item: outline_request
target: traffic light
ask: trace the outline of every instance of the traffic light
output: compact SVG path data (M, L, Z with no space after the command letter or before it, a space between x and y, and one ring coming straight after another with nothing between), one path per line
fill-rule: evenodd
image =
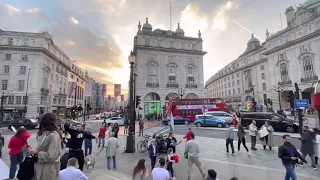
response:
M293 92L294 91L289 91L289 93L287 97L287 101L289 102L291 108L294 108L294 104L295 96Z
M141 96L138 96L137 94L136 99L136 107L137 109L139 105L141 100Z

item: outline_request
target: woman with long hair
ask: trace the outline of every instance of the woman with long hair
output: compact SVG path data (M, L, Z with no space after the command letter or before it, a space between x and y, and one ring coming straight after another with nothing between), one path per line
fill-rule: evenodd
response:
M246 134L242 125L240 124L238 127L238 133L237 131L238 139L238 151L240 151L240 147L241 143L242 143L247 152L247 153L249 157L250 153L246 145Z
M147 180L148 178L148 170L145 165L145 159L140 159L138 163L135 167L133 171L133 173L132 180Z
M55 180L59 179L60 163L60 158L61 142L62 136L58 126L56 122L56 115L52 113L45 113L40 119L40 124L39 129L37 135L37 147L34 149L29 149L29 154L37 156L37 161L34 166L35 172L35 176L34 174L33 180Z
M30 148L27 141L30 137L31 135L25 128L21 127L19 128L18 128L14 136L12 137L11 138L8 144L8 148L10 149L9 153L10 157L10 168L9 179L14 179L15 175L16 175L17 165L19 165L20 166L23 161L24 157L24 153L26 153L27 149ZM24 148L25 146L25 150Z
M113 133L114 131L114 137L117 138L118 138L118 136L119 128L118 123L114 123L112 130Z
M315 164L318 165L318 160L320 156L320 130L318 128L314 128L313 130L315 135L314 139L314 143L315 157Z

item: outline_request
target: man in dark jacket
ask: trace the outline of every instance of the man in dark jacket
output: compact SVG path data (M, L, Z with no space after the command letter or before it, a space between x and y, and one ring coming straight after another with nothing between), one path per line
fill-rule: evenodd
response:
M283 166L286 168L286 175L285 179L297 180L295 169L296 163L298 163L298 158L302 160L303 162L307 163L307 162L298 152L293 144L291 144L291 140L290 135L283 135L283 137L284 143L279 147L278 152L278 157L281 158Z
M151 169L153 170L155 166L157 157L158 150L156 142L156 139L152 139L151 144L150 144L148 149L149 151L149 157L151 161Z
M2 133L0 130L0 159L2 159L2 148L4 147L5 141L4 136L3 138Z
M68 159L69 155L69 148L65 148L65 151L63 155L61 156L60 161L60 170L66 169L68 161L69 157Z
M303 135L301 137L301 149L302 157L305 159L308 154L311 159L311 163L312 161L311 168L312 168L316 170L317 169L315 163L315 154L313 145L314 133L311 131L310 131L308 126L304 126L303 129ZM302 166L303 164L303 162L300 162L299 165Z

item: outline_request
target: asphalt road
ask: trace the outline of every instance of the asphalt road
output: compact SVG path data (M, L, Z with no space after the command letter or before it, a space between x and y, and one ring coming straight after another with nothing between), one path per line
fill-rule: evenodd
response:
M191 127L196 136L207 137L211 138L224 139L226 138L226 131L217 130L211 129L201 128L195 127L192 125L175 125L174 132L179 135L183 135L186 133L188 128ZM274 138L274 142L275 146L280 146L283 142L282 136L276 136L275 134ZM292 136L292 143L299 149L301 144L300 140L297 138L293 138ZM161 132L166 134L169 133L169 129L166 129L168 130ZM246 138L247 143L251 143L251 142L250 138ZM257 140L257 144L261 144L260 140L258 138ZM249 137L248 133L246 133L247 135L247 137Z

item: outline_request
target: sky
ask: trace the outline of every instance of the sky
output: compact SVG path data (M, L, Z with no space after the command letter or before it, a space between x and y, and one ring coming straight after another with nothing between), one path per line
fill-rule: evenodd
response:
M307 0L0 0L0 28L11 31L48 32L52 35L54 43L61 49L80 67L88 71L89 75L101 83L108 84L107 94L113 95L113 84L122 84L122 94L127 94L128 89L129 69L128 57L133 47L133 39L138 30L137 25L140 20L143 25L147 16L152 27L170 30L170 1L171 7L172 30L176 29L179 22L186 36L197 37L198 31L202 30L203 50L208 52L204 57L204 79L207 80L219 70L232 61L245 51L247 43L251 37L251 31L263 42L266 37L265 33L267 28L270 33L274 33L286 27L285 9L291 6L297 6Z

